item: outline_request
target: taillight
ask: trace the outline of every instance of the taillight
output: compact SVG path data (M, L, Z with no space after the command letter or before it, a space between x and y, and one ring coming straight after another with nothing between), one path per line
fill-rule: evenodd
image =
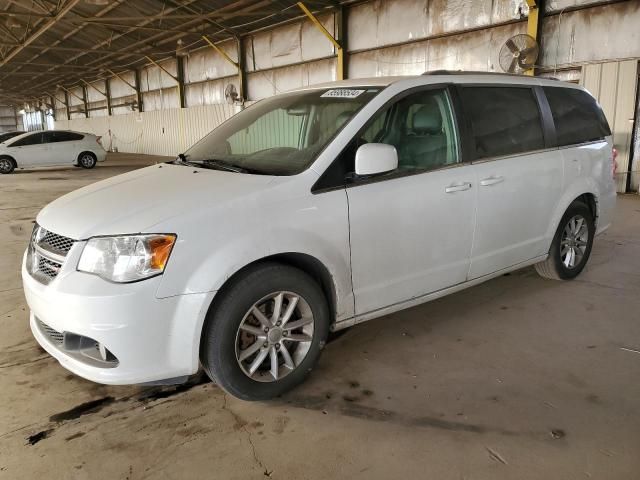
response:
M618 151L614 146L612 149L612 175L614 179L616 178L617 170L617 162L616 160L618 155Z

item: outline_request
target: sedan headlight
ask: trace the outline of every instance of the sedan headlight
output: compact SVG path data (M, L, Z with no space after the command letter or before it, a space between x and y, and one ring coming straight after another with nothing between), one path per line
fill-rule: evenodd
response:
M88 240L81 255L77 270L97 275L109 281L121 283L132 282L152 277L163 273L176 239L176 235L166 234L150 234L146 235L132 235L109 237L95 237Z

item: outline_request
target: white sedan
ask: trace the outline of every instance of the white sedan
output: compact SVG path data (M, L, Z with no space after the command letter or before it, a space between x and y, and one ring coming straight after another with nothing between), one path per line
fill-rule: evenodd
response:
M86 133L67 131L55 131L45 131L29 132L11 138L0 144L0 173L5 174L11 173L17 168L68 165L73 165L85 168L93 168L98 161L104 161L106 152L100 143L100 137Z

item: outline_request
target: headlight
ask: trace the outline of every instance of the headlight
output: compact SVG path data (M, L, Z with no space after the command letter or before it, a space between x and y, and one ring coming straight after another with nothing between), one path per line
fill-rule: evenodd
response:
M97 275L107 280L120 283L137 281L155 276L163 273L176 239L176 235L166 234L151 234L147 235L131 235L111 237L97 237L89 239L81 255L77 270Z

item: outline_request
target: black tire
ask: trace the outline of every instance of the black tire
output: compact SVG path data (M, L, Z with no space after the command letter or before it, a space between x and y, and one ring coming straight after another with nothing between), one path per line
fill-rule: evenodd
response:
M219 292L220 297L215 299L206 319L201 339L200 358L203 368L210 378L229 393L243 400L264 400L276 397L292 389L304 380L316 364L320 354L326 343L329 330L330 320L328 305L322 290L316 281L300 270L289 266L277 263L262 263L252 267L241 273ZM275 292L290 292L301 297L300 304L305 301L313 316L313 332L310 342L304 346L309 349L297 366L289 371L282 378L265 382L252 379L240 365L236 345L239 340L240 327L252 306ZM262 348L255 353L258 357ZM269 362L271 357L267 357L264 361ZM283 336L282 345L287 340ZM256 344L263 341L255 339ZM294 341L286 345L295 345Z
M563 216L559 224L549 251L549 255L546 260L535 265L536 271L543 277L556 280L571 280L581 273L585 266L589 258L591 251L595 234L595 225L592 213L588 206L581 202L575 202L571 204ZM585 249L580 259L570 266L566 264L563 260L562 252L563 248L563 236L571 221L576 217L580 217L584 219L588 236L586 242Z
M97 156L91 152L82 152L78 157L77 162L81 167L87 169L91 169L95 167L97 162Z
M0 157L0 174L8 174L12 173L15 169L16 165L15 161L13 158L6 156L2 156L4 157Z

